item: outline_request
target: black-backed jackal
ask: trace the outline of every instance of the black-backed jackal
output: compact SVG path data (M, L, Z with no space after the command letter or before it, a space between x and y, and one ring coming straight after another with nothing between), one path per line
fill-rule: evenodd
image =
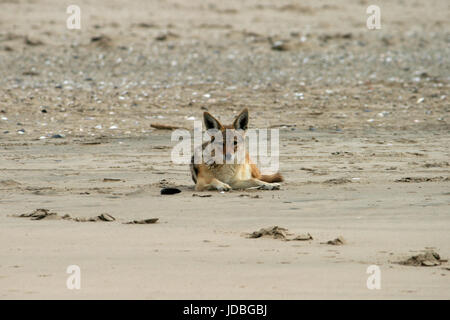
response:
M232 189L242 189L255 188L267 190L277 190L281 188L277 182L283 181L283 178L279 172L271 175L262 175L256 165L251 162L245 146L245 133L248 127L248 123L249 119L248 110L244 109L235 119L231 125L224 126L208 112L203 113L206 130L216 130L217 133L221 134L222 138L215 141L214 136L210 141L203 143L201 151L215 143L222 152L221 157L225 160L220 162L202 159L198 164L194 162L195 155L192 158L190 167L193 180L196 184L195 188L197 191L210 190L228 191ZM243 161L236 162L234 156L238 150L238 144L243 141L244 155ZM234 140L227 139L227 135L231 135Z

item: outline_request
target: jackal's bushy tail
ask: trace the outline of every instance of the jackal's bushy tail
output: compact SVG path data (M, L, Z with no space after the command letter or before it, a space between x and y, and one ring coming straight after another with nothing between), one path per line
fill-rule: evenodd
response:
M278 172L277 173L269 175L261 175L260 180L270 183L277 182L282 182L284 180L282 175Z

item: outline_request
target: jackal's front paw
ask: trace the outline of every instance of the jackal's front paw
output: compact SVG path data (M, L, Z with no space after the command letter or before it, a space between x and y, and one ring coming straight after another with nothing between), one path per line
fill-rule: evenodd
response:
M258 187L258 189L263 190L279 190L281 186L280 184L276 183L266 183Z
M219 191L230 191L232 189L231 186L225 183L221 183L223 184L216 185L216 189Z

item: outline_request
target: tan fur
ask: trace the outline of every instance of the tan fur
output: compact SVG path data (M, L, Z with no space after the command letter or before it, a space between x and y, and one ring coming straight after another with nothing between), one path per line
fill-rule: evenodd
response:
M232 189L242 189L255 188L269 190L276 190L281 187L277 182L283 181L282 174L278 173L271 175L262 175L256 165L252 163L246 150L245 162L241 164L215 164L209 165L205 163L198 164L194 164L194 156L190 167L193 180L196 184L195 188L197 191L210 190L228 191ZM204 112L205 122L205 126L213 125L224 133L226 129L235 129L243 126L243 130L247 130L248 114L248 110L244 109L236 118L232 125L224 126L216 119L208 113ZM223 149L226 153L230 146L226 146L224 141ZM204 143L202 147L203 150L208 143Z

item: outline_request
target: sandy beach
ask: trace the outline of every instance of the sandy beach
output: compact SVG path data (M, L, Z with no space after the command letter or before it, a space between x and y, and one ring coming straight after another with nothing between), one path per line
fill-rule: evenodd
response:
M81 30L68 30L66 24L68 3L54 0L0 1L0 299L450 299L450 128L449 123L450 51L449 40L450 12L447 0L405 2L379 1L382 29L369 31L366 26L368 1L207 1L76 1L81 10ZM171 130L160 130L151 125L160 124L193 129L193 120L201 120L205 110L227 123L246 106L250 112L250 128L277 128L280 134L280 170L285 178L279 191L235 190L226 193L195 191L188 166L171 162ZM285 228L293 235L311 234L312 240L248 238L252 232L273 226ZM438 262L414 266L399 263L430 250L439 254ZM81 267L81 289L69 290L66 284L70 264ZM367 267L376 265L381 273L381 289L367 288ZM180 188L181 194L160 195L162 187ZM126 223L158 217L157 223L131 224ZM24 216L45 208L43 219ZM346 239L342 245L326 243L339 237ZM104 213L114 221L96 218Z

